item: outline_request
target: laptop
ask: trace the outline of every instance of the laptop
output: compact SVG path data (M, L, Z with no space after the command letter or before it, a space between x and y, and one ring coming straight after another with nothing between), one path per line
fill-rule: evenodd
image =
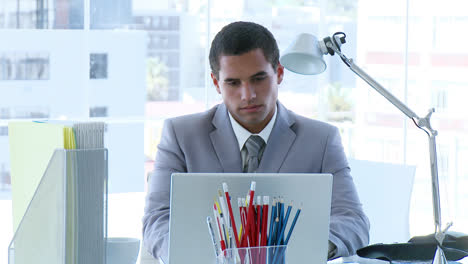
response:
M287 259L287 264L306 263L326 263L327 259L329 223L332 186L332 174L252 173L173 173L171 180L170 220L169 233L169 255L168 264L183 264L187 263L198 264L205 264L216 263L216 257L206 220L208 215L214 218L213 209L214 199L218 197L218 189L223 191L223 182L227 183L237 226L240 224L238 213L237 198L246 196L252 181L256 181L256 188L255 195L270 196L270 213L273 197L284 197L285 209L292 200L293 206L286 231L288 231L297 209L302 208L300 215L288 244Z

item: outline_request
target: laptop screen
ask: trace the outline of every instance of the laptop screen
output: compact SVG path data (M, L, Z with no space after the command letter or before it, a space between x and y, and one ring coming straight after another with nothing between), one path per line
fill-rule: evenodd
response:
M282 197L286 206L293 202L291 215L295 215L297 209L302 209L288 244L287 255L288 263L302 263L306 260L310 263L325 263L327 258L329 221L332 186L332 174L252 173L173 173L171 183L170 225L169 248L169 264L190 263L216 263L216 257L207 223L207 216L214 218L213 208L214 200L218 198L218 190L223 191L223 182L228 185L232 208L238 230L241 222L239 215L238 197L245 198L250 188L252 181L256 182L255 199L257 195L270 197L270 209L274 197ZM292 216L288 222L291 226Z

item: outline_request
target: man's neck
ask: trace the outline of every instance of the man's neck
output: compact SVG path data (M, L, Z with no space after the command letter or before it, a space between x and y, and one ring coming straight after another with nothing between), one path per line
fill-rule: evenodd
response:
M272 117L271 117L269 122L257 133L251 133L253 132L247 129L237 122L229 112L228 113L234 133L239 144L239 149L242 149L243 146L248 137L252 134L257 134L262 137L262 139L266 142L268 142L269 137L272 131L274 125L276 121L277 112L277 108L275 108L275 110Z

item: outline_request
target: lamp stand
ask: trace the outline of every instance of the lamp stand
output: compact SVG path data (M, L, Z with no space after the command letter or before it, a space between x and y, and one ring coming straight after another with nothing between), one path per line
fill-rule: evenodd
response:
M435 264L447 264L447 260L442 248L442 244L448 229L452 224L450 223L443 231L441 225L441 212L439 186L437 159L436 142L437 130L432 129L430 121L432 114L435 110L432 108L423 119L418 116L408 107L371 77L363 70L354 63L352 59L348 59L332 41L326 41L325 46L331 49L338 54L345 64L357 75L383 96L391 103L412 120L416 126L426 132L428 136L429 142L430 163L432 186L432 191L433 209L435 229L435 238L437 242L437 248L432 263Z

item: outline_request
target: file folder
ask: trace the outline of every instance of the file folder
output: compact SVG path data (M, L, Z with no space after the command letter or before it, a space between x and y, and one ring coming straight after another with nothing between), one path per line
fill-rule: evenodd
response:
M105 263L107 228L107 149L75 150L56 149L20 222L9 247L9 264L27 264L31 263L48 264L76 264Z

